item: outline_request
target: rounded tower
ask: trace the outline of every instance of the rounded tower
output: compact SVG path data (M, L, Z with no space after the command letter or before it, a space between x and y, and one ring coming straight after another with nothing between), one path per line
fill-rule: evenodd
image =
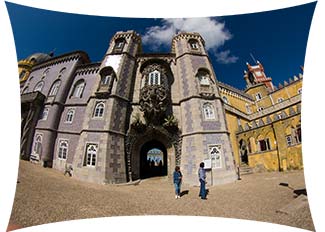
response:
M189 184L198 185L197 172L200 163L205 161L208 172L208 182L213 185L231 182L236 179L233 154L228 131L226 123L224 107L218 91L215 74L207 53L204 40L199 33L187 33L181 32L174 37L172 43L172 50L175 54L176 64L176 74L179 87L180 103L182 139L182 145L181 166L184 178Z

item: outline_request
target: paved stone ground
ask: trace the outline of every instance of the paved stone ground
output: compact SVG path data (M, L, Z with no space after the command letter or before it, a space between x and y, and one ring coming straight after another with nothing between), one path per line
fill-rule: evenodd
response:
M153 215L191 215L227 217L262 221L281 224L315 231L306 198L303 204L289 187L280 186L279 183L284 182L297 189L305 189L303 171L295 171L283 173L260 173L242 176L242 180L229 184L218 186L209 187L208 201L200 200L198 196L199 187L182 186L182 191L188 192L179 199L175 199L173 185L166 177L146 179L138 185L121 186L111 185L101 185L82 182L64 175L56 170L41 167L21 160L19 171L19 182L17 186L14 204L10 221L11 225L25 227L58 221L108 216ZM295 206L297 200L299 205Z

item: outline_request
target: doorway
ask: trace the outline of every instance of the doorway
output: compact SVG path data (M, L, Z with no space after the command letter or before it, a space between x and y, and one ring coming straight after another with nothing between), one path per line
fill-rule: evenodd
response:
M140 154L140 178L143 179L158 176L166 176L167 174L167 151L164 145L160 142L156 140L152 140L147 142L141 147Z

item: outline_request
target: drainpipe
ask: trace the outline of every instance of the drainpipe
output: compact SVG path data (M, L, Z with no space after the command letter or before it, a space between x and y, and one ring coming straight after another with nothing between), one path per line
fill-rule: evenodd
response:
M275 131L274 125L273 123L271 124L273 131L276 144L277 155L278 161L278 167L280 173L282 171L280 157L278 145L277 138Z

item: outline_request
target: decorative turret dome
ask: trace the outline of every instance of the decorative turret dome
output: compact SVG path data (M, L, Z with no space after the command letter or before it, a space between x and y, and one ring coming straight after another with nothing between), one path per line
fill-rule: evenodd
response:
M54 53L49 54L41 53L37 53L33 54L26 58L26 60L33 61L34 61L34 64L38 64L46 61L52 58L53 54Z

